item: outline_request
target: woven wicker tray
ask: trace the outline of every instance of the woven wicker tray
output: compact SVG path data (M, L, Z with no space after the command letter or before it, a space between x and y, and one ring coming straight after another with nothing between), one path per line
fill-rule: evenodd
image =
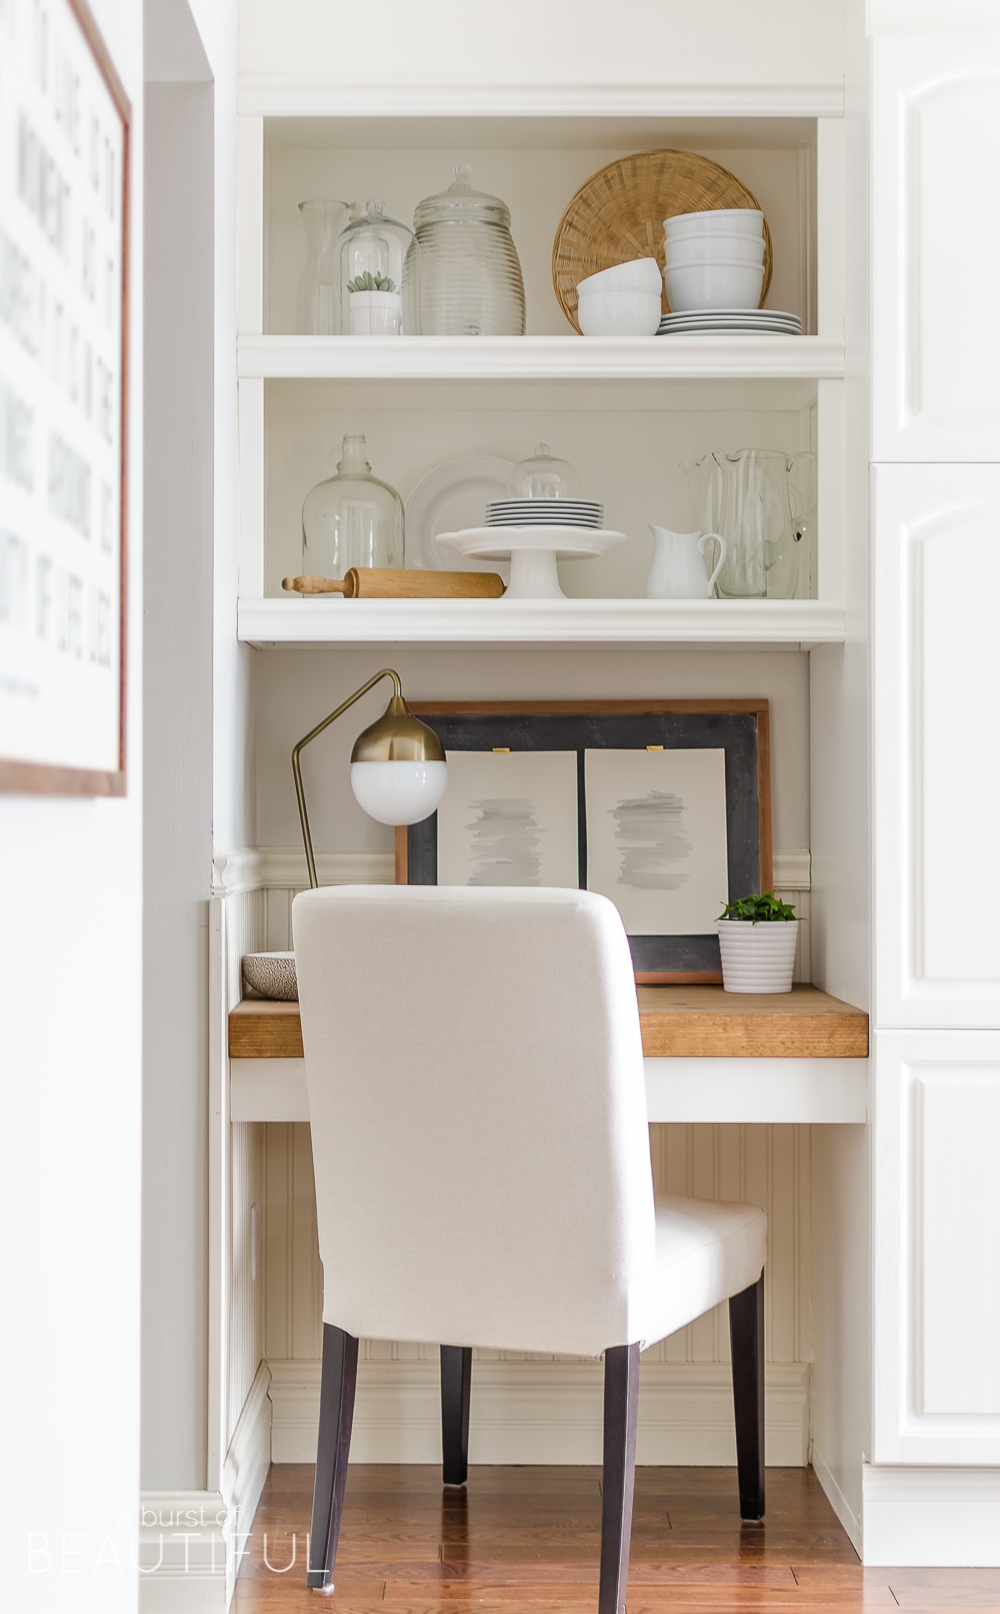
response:
M640 153L616 161L595 173L578 189L565 210L555 235L552 263L554 289L562 310L579 333L576 286L581 280L608 267L642 257L655 257L664 270L663 219L676 214L724 208L760 208L756 196L731 173L706 157L685 151L660 150ZM772 241L765 216L765 269L759 306L763 306L772 276ZM663 311L671 311L664 291Z

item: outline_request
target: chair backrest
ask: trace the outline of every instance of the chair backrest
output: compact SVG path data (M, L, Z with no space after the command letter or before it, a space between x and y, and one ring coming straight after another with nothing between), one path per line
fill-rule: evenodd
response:
M576 890L365 886L316 889L294 899L293 923L324 1280L324 1320L359 1336L590 1355L636 1339L633 1294L653 1262L655 1232L641 1043L631 958L619 915L607 899Z

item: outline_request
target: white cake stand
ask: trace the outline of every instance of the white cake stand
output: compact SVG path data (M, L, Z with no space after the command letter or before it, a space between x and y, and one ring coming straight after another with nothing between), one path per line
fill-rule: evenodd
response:
M627 536L622 532L550 525L518 527L484 527L437 535L434 542L470 558L510 560L510 580L503 599L565 599L559 583L556 558L573 559L593 558L625 543Z

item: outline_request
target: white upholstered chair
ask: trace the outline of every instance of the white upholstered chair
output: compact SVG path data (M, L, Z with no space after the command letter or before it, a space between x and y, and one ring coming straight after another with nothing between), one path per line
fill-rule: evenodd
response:
M628 945L617 911L608 900L582 890L368 886L315 889L295 898L293 922L324 1284L321 1411L307 1584L331 1591L349 1453L359 1336L441 1343L445 1483L466 1479L472 1346L605 1357L604 1466L599 1614L622 1614L632 1513L639 1352L729 1298L741 1515L758 1519L763 1513L763 1272L766 1218L757 1207L673 1197L653 1203L638 1006Z

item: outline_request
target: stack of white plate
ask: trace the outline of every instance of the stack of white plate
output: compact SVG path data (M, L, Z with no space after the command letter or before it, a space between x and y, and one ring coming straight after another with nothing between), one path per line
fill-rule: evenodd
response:
M669 314L661 317L657 334L661 336L669 334L754 333L802 335L802 321L797 315L768 309L753 310L742 308L722 308Z
M486 526L491 527L521 527L548 526L573 527L600 530L603 522L603 505L594 501L579 499L539 499L504 499L491 502L486 506Z

